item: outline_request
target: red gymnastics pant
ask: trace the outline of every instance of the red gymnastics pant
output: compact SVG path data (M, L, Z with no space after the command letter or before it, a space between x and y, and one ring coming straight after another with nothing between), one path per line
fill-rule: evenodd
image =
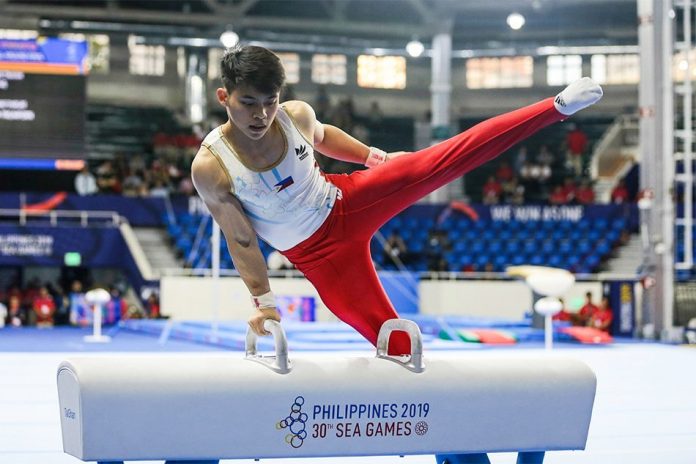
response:
M337 200L330 215L318 230L309 238L284 253L315 287L326 306L340 319L353 327L373 344L376 344L379 329L386 320L398 317L380 283L370 255L370 241L375 232L391 218L423 197L502 153L515 144L548 125L565 118L553 106L553 98L487 120L452 138L431 147L395 158L379 166L347 175L327 175L328 179L342 191L342 198ZM390 337L389 354L406 354L410 352L410 343L405 333L397 332Z

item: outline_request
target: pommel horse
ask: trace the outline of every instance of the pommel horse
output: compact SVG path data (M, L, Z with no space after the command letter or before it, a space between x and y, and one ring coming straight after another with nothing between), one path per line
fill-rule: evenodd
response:
M477 359L473 357L424 359L420 329L408 319L387 320L379 333L376 357L289 359L286 335L278 322L266 321L265 327L274 335L275 357L257 354L257 336L247 332L245 359L220 356L115 355L108 357L76 357L61 363L57 375L64 452L83 460L117 464L127 460L166 460L169 464L177 462L216 464L221 459L249 459L434 454L438 464L489 463L487 452L518 452L518 464L542 464L546 451L585 449L596 389L596 377L588 366L577 360L543 356ZM411 339L411 356L393 358L387 354L388 338L394 330L406 331Z

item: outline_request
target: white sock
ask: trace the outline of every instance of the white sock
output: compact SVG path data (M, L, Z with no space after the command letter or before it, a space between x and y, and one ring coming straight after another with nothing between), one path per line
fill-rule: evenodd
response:
M554 101L555 108L564 115L569 116L597 102L602 97L603 93L602 88L594 81L588 77L583 77L569 85L557 95Z

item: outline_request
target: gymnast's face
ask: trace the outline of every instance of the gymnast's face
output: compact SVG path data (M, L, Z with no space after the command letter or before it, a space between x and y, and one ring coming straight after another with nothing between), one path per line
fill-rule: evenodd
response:
M231 123L248 138L254 140L259 140L265 136L277 114L279 103L279 92L271 93L260 92L251 86L241 85L229 93L223 88L217 90L218 99L225 108Z

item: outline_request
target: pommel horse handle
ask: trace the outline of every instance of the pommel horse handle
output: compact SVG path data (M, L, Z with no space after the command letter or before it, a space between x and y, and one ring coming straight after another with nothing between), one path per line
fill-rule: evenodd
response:
M275 344L275 356L269 356L265 357L257 354L257 342L258 336L249 328L247 329L246 340L246 359L264 364L272 370L281 374L286 374L290 372L292 368L291 364L288 358L288 347L286 335L280 323L273 320L268 319L264 321L264 328L272 334Z
M415 322L405 319L391 319L384 322L379 331L377 342L377 357L396 362L411 371L418 373L422 372L426 369L423 360L423 347L422 336L419 327ZM396 357L388 355L388 348L390 335L394 331L403 331L408 334L411 342L411 349L410 358L407 362Z

